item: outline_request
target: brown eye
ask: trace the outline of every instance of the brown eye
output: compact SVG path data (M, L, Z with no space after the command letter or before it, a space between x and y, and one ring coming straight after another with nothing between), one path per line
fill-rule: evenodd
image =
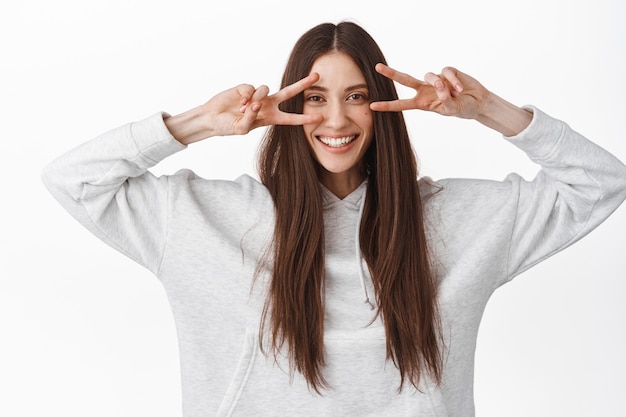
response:
M367 98L364 94L358 93L354 93L350 95L349 94L348 99L354 101L363 100L367 100Z

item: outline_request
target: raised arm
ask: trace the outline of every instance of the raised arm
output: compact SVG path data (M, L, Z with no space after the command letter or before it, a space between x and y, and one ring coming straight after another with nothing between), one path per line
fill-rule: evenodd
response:
M513 277L553 254L577 241L603 222L626 199L626 166L611 154L574 131L565 123L550 117L536 108L520 108L495 95L470 76L450 67L444 68L439 75L427 73L422 81L378 63L376 70L381 74L416 91L413 98L371 103L371 109L377 111L399 111L415 109L475 120L502 133L506 139L526 153L541 169L532 181L527 181L516 174L510 174L504 182L466 180L462 181L444 181L445 198L451 198L441 205L452 210L448 217L454 219L461 203L465 218L473 221L456 224L450 234L461 235L465 227L469 227L468 239L478 239L475 225L480 223L482 233L489 233L486 244L495 244L493 251L484 251L494 257L502 247L506 252L505 263L506 273L498 276L498 284ZM495 238L500 233L502 240Z
M317 81L319 75L313 74L269 96L265 85L258 88L243 84L218 94L203 105L176 116L158 113L146 119L114 129L66 153L49 164L42 172L43 181L62 206L84 226L108 244L156 273L159 269L167 235L169 217L171 176L154 177L148 170L163 159L183 149L190 143L214 136L245 134L257 127L275 124L297 125L314 122L320 116L284 113L277 108L280 103L299 93ZM188 171L176 176L181 182L194 180L194 175Z

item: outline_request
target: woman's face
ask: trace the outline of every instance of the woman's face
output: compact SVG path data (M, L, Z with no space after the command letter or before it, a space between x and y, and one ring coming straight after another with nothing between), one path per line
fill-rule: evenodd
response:
M363 164L363 157L371 143L373 138L373 116L369 106L369 92L364 75L350 57L340 52L330 52L319 57L312 66L311 73L316 72L320 77L317 83L304 91L304 101L303 114L320 114L324 117L320 123L303 125L304 131L314 156L322 168L320 181L335 194L342 198L355 189L365 178L365 168Z

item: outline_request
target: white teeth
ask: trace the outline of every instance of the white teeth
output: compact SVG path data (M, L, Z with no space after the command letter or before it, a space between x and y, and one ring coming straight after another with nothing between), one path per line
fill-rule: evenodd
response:
M318 138L321 142L328 146L333 147L338 147L345 146L356 138L356 135L351 135L353 136L341 137L342 138L318 137Z

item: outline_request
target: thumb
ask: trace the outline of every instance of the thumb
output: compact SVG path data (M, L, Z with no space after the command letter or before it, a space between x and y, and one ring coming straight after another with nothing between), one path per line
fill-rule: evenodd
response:
M244 134L255 128L255 122L258 116L258 114L262 106L260 102L256 102L256 101L242 107L241 110L243 113L243 115L239 121L240 129L235 129L241 132L238 134Z
M236 134L245 134L258 126L254 123L257 120L258 114L261 108L261 101L269 94L269 87L262 85L254 91L248 103L243 105L240 109L244 116L239 120L235 129Z

